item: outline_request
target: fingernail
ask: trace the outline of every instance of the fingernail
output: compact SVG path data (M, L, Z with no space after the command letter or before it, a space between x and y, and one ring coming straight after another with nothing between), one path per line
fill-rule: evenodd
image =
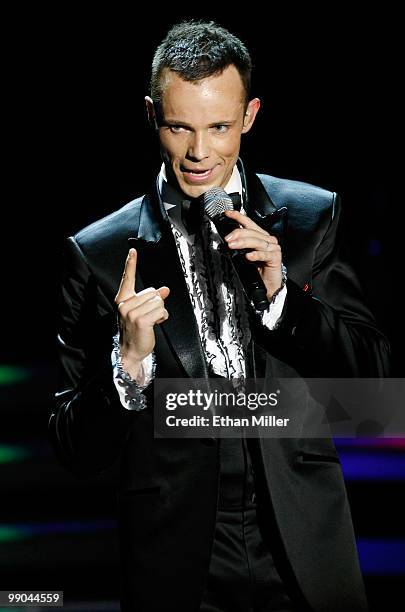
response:
M134 255L135 251L134 247L133 249L132 247L129 251L129 257L132 257Z

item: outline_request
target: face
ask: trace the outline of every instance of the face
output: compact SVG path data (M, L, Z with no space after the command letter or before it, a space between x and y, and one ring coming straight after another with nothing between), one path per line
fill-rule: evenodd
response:
M212 187L225 187L229 180L239 155L241 134L250 131L261 102L256 98L245 107L245 93L240 75L235 67L231 64L221 74L208 77L197 82L186 82L174 72L167 69L162 76L162 121L159 121L159 137L168 180L178 187L187 195L194 198L199 196ZM152 99L146 98L149 118L154 120L155 116Z

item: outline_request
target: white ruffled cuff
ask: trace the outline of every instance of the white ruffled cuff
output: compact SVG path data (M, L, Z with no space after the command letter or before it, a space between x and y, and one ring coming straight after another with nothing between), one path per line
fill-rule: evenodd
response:
M143 392L150 384L155 376L156 365L154 353L149 354L142 362L140 370L135 381L125 370L122 364L119 340L119 332L113 338L113 348L111 358L113 369L113 377L114 383L120 398L121 404L128 410L140 411L147 407L146 398Z

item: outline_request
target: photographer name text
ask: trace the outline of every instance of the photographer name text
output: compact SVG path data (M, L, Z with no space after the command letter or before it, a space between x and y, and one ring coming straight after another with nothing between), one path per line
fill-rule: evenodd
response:
M262 416L251 415L250 418L238 418L227 415L212 415L211 418L202 416L194 416L187 418L177 417L173 415L166 416L166 425L169 427L227 427L287 427L290 420L289 418L281 418L274 415L260 415Z

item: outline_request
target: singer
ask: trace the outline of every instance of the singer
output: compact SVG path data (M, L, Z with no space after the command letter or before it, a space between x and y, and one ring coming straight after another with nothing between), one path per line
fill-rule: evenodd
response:
M252 130L261 102L250 95L251 57L242 41L217 24L191 21L173 26L154 54L146 108L152 132L158 136L163 163L149 192L67 239L59 326L60 388L49 426L55 449L65 466L80 477L100 472L116 460L120 460L119 519L122 566L121 607L126 612L268 612L272 611L361 612L367 608L343 477L332 439L161 439L153 437L153 387L155 378L335 377L380 376L386 372L388 347L363 300L357 279L343 252L339 196L320 187L251 172L239 157L242 135ZM205 213L204 194L217 187L233 205L221 216L233 221L229 234ZM232 260L233 251L248 262L265 294L257 302Z

